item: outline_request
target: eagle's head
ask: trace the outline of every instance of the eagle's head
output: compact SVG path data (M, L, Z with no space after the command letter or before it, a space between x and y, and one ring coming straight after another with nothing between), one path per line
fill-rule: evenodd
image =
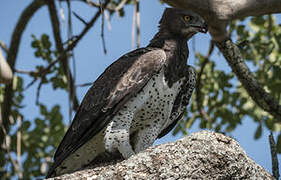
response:
M160 30L170 31L168 32L174 34L178 36L190 38L190 37L198 32L202 32L204 33L208 32L207 25L201 17L197 14L191 11L174 8L166 8L161 19L159 23Z

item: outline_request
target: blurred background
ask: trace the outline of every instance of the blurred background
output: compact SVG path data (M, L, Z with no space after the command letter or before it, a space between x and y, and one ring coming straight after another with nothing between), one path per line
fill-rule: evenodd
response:
M57 15L59 22L61 43L55 41L55 37L48 7L39 1L27 0L23 1L12 0L0 2L0 35L1 49L5 58L9 59L5 50L5 45L11 48L18 44L18 52L15 47L11 56L16 55L14 68L15 72L13 83L8 87L0 83L0 100L2 112L1 131L0 141L2 145L0 153L0 177L7 179L32 179L44 177L56 148L75 114L75 110L92 83L110 64L126 53L138 47L142 47L147 45L158 29L158 22L164 10L168 6L157 1L119 0L111 0L104 11L100 14L99 1L65 0L55 2L57 14L53 12L52 17ZM201 85L196 90L188 107L184 118L171 133L156 141L154 145L174 141L185 135L205 129L223 133L234 138L254 161L271 172L271 157L268 136L272 131L280 154L281 150L281 125L276 122L272 116L261 109L252 101L216 47L210 52L211 38L209 34L197 34L188 43L190 52L188 63L196 68ZM247 42L241 49L247 64L261 84L277 99L281 102L281 30L280 26L281 16L279 14L254 17L233 21L229 26L230 35L235 43ZM8 102L5 96L12 91L12 94ZM63 54L64 59L58 60L59 54ZM77 43L72 47L73 42Z

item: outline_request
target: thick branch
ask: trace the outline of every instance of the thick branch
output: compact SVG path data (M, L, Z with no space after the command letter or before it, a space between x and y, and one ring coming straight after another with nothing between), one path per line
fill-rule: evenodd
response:
M259 106L263 109L271 114L280 122L281 122L281 105L270 94L264 90L264 89L255 78L245 63L241 53L238 47L230 40L226 40L222 42L216 42L217 47L218 47L223 54L225 58L235 74L236 74L239 80L247 91L248 93L251 97L256 103Z
M63 175L59 177L53 178L57 180L62 179L102 179L106 180L117 179L269 179L273 179L273 177L264 169L248 157L244 151L235 140L218 133L204 131L193 134L173 143L164 144L154 147L148 149L128 159L118 163L114 162L106 163L101 167L91 168L88 167L83 170L70 174Z
M209 15L213 16L215 15L217 19L222 20L231 21L229 20L237 19L249 16L255 16L281 12L281 1L279 0L239 0L241 1L233 0L177 0L172 0L174 1L167 0L163 1L173 6L191 10L193 10L203 16Z

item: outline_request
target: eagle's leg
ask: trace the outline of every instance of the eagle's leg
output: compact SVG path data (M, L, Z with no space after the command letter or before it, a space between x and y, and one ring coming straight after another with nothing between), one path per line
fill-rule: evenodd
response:
M135 154L132 147L130 143L129 134L130 125L133 118L133 113L129 111L120 111L113 119L112 121L107 128L105 132L104 140L105 142L105 147L106 151L111 152L113 152L117 150L121 153L124 158L127 159L131 156Z
M151 125L148 127L144 128L144 129L139 131L134 137L134 149L136 153L140 153L139 152L144 150L151 146L157 138L158 135L161 127L160 128L159 122L158 124L154 123L156 124ZM157 119L155 122L158 122Z

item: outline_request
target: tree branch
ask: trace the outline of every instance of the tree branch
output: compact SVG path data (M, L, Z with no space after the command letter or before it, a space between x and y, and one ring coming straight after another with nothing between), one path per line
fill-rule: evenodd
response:
M82 31L79 35L77 35L75 39L69 44L65 50L66 51L70 51L75 48L75 47L78 43L90 29L95 23L97 19L98 19L102 12L100 8L97 13L94 16L87 24L87 25ZM107 5L110 1L108 0L106 0L104 4L103 3L103 7L106 7Z
M107 51L105 43L104 32L104 10L102 6L100 8L102 16L102 17L101 21L102 19L101 26L101 34L102 44L104 52L104 54L107 54ZM100 2L102 1L100 0L99 0Z
M203 15L209 14L214 15L220 20L225 20L229 21L235 19L239 19L245 17L251 16L255 16L281 12L281 0L258 0L260 1L252 0L241 1L233 0L227 0L229 1L221 0L174 0L172 1L166 0L163 1L173 6L196 11Z
M75 88L71 72L69 68L68 61L68 59L66 51L64 49L61 36L60 33L60 27L57 13L56 8L54 1L47 1L49 12L50 17L52 25L54 37L55 39L56 48L59 54L60 63L67 78L68 82L68 87L70 99L73 103L73 109L76 110L78 109L79 105L78 100L76 94Z
M269 140L271 153L272 165L272 172L274 177L278 180L280 176L279 171L279 166L277 154L277 149L276 144L274 140L274 138L272 132L271 132L269 136Z
M135 12L136 18L135 16L136 24L136 38L137 36L136 41L137 48L140 48L140 1L138 0L136 0L135 5Z
M251 97L256 103L259 106L263 109L268 112L275 117L277 121L281 122L281 106L276 99L269 94L264 89L255 78L245 63L241 53L238 47L229 39L221 42L215 42L215 43L222 53L235 74L236 74L239 80L247 91L248 93Z
M17 119L17 156L18 172L18 178L21 179L23 178L23 174L21 168L21 125L22 117L18 116Z
M112 7L106 6L108 7L103 6L104 8L105 9L109 11L116 11L116 12L120 10L124 7L128 0L123 0L116 6ZM101 7L100 4L102 3L96 3L90 0L78 0L84 2L85 2L91 6L99 8ZM113 6L113 3L112 4Z
M89 24L81 17L76 13L74 11L72 12L75 17L79 20L86 26Z

